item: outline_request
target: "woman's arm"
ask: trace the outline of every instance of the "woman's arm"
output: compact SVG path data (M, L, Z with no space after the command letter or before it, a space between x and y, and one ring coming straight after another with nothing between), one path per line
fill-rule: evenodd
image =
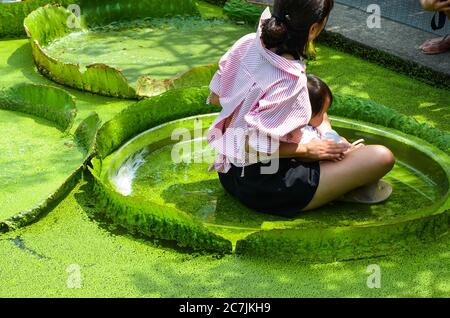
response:
M220 100L218 95L214 93L211 93L209 103L217 106L222 107L220 103ZM230 116L226 118L224 124L223 128L223 132L224 134L226 130L229 126L231 122L235 112L233 112Z
M279 151L277 155L281 158L300 158L314 161L327 160L342 160L345 152L351 148L351 144L343 138L345 142L337 144L332 140L314 140L306 144L291 143L279 141ZM325 114L323 122L320 127L322 133L333 130L327 114ZM266 154L260 157L268 156ZM247 143L247 151L249 145Z
M333 141L329 140L314 140L307 144L299 144L280 142L279 153L280 158L292 158L294 157L312 160L314 161L327 160L337 160L342 159L343 155L350 147L346 144L337 144Z

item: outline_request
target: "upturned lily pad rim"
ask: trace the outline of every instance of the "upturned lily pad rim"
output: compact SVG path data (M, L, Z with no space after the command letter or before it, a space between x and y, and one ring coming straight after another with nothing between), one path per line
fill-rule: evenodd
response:
M20 84L0 92L0 103L12 97L13 102L5 108L0 105L0 109L6 109L11 111L24 113L53 122L57 126L59 126L63 134L68 134L68 131L72 126L77 113L75 97L62 89L46 85L28 84ZM66 197L69 192L73 189L80 179L86 163L90 161L95 152L95 142L96 134L99 128L100 120L96 113L93 113L80 123L73 137L75 141L84 153L84 157L80 164L62 183L56 190L34 206L26 210L19 212L5 220L0 220L0 233L12 231L31 224L37 221L53 208ZM35 104L38 98L42 98L39 104ZM28 105L24 107L21 103ZM50 115L58 115L53 117Z
M134 86L124 75L121 69L102 63L95 63L87 65L85 69L78 64L68 63L47 53L42 46L59 37L75 31L88 29L92 25L98 24L97 20L111 22L107 18L99 17L99 9L106 8L103 13L109 13L115 9L130 11L134 5L137 9L142 5L131 1L125 6L114 6L109 3L105 3L101 0L93 4L86 3L87 9L81 12L80 23L80 29L70 29L66 24L67 19L76 17L73 13L67 11L58 4L54 5L50 4L39 8L30 13L24 20L24 27L31 44L34 61L39 71L45 76L58 83L81 90L107 96L131 99L138 99L158 95L170 89L191 86L190 82L195 82L196 78L200 81L206 77L211 78L217 68L217 63L212 61L208 64L193 67L166 79L157 80L148 75L141 75ZM180 15L195 17L201 16L194 0L184 0L183 6L177 9L170 8L171 12L161 12L159 18ZM135 9L131 15L127 14L125 20L132 20L143 13ZM46 28L54 28L54 32L40 30L41 27ZM36 24L39 19L44 20L45 24ZM145 0L153 5L156 0ZM126 2L123 0L117 0L114 2ZM96 8L92 7L96 5L103 5ZM112 16L118 12L112 12Z
M332 252L325 248L323 252L318 252L317 261L330 260L329 254L334 255L330 258L343 259L350 259L358 255L348 255L348 249L356 249L356 254L360 253L369 256L379 255L380 250L376 249L373 255L362 248L351 246L345 246L353 236L356 243L364 236L364 232L379 234L379 237L373 238L388 241L396 236L405 234L405 242L399 242L400 245L412 239L423 239L429 235L433 237L442 235L442 231L447 232L448 228L447 220L449 215L450 199L450 159L448 155L434 146L419 138L411 136L395 130L364 122L332 116L331 118L337 127L348 128L381 135L405 144L423 153L435 162L440 168L446 180L445 189L441 191L439 200L431 206L419 209L413 213L390 220L374 221L362 225L321 227L313 226L306 228L297 228L295 224L291 227L284 222L282 227L272 227L264 228L264 223L259 230L243 239L237 241L234 252L238 254L262 256L269 252L273 246L279 245L283 246L292 245L304 252L312 245L322 246L332 244L329 240L338 241L341 235L344 246L340 246L336 251ZM162 129L182 126L183 122L214 117L218 114L211 113L188 117L172 121L159 125L139 134L127 142L116 151L107 156L102 162L101 180L107 184L110 189L114 188L109 179L109 169L119 166L127 157L124 153L132 150L130 154L142 149L143 140ZM315 233L314 238L304 240L306 232ZM322 242L320 237L325 237L329 241ZM297 246L299 238L301 242L301 247ZM366 244L373 239L368 237ZM280 252L284 258L286 253ZM140 146L133 149L134 145ZM113 161L119 159L118 163ZM134 199L140 201L139 197ZM319 234L323 232L323 236Z
M357 120L350 119L338 116L330 116L331 121L339 128L348 128L389 138L409 146L421 152L430 158L439 165L447 180L447 190L440 195L440 199L428 209L435 211L431 214L437 214L450 208L450 156L438 148L419 138L411 136L397 130ZM164 132L178 127L182 127L184 122L196 120L215 118L219 113L208 113L175 120L154 127L137 135L103 160L103 167L108 166L107 171L103 171L102 175L104 181L108 182L112 187L111 178L113 174L113 170L120 168L121 164L132 154L142 149L141 145L146 144L145 140L153 134L163 130ZM364 227L376 224L360 225ZM379 225L384 223L375 222ZM174 145L177 142L173 141ZM409 218L403 219L408 220Z

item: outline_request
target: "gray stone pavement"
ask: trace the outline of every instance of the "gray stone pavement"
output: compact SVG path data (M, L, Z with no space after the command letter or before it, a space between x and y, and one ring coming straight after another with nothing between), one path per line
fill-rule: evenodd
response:
M368 29L367 22L368 14L358 9L353 8L340 4L336 4L327 26L327 31L338 33L347 38L371 47L376 48L403 59L408 60L436 71L450 76L450 52L437 55L426 55L420 52L419 47L425 40L436 37L436 35L383 18L381 18L381 28Z
M385 18L381 17L381 28L370 29L367 25L367 20L369 14L359 9L336 3L335 2L335 6L327 26L327 31L337 33L349 39L367 46L384 51L392 55L438 72L450 76L450 52L437 55L425 55L420 51L419 46L426 40L437 37L437 35ZM271 4L274 0L247 0L250 2L257 2L265 4Z
M442 29L433 31L431 27L431 21L435 13L424 11L420 4L420 0L335 0L335 2L366 11L369 6L375 4L379 6L382 16L392 20L436 34L436 35L443 36L450 33L450 23L446 23Z

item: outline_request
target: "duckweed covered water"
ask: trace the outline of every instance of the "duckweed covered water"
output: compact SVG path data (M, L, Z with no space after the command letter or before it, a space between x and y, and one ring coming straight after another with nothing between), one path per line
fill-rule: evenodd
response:
M88 207L80 197L88 195L78 188L71 193L54 211L37 223L9 234L2 234L0 240L0 296L5 297L331 297L446 297L450 294L448 236L441 243L430 243L416 249L414 255L410 253L381 258L313 265L294 262L273 263L273 259L255 260L230 255L221 259L184 254L123 235L112 235L87 216ZM325 79L334 91L364 97L390 106L421 121L425 121L445 130L449 129L448 104L450 93L430 86L345 53L321 45L319 57L309 70ZM5 87L22 82L51 83L35 71L28 39L1 41L0 48L1 86ZM79 121L92 110L100 111L102 119L106 120L130 102L111 99L70 90L78 98ZM365 283L367 279L367 266L374 263L379 264L385 273L382 289L368 289ZM82 267L82 289L67 289L67 266L75 263ZM10 125L6 136L3 121L0 129L4 138L22 131L26 137L24 127ZM28 249L46 257L41 259L18 247L13 241L19 236ZM4 153L6 141L2 140L0 148ZM16 195L22 200L27 199L21 192ZM390 93L393 86L397 87L395 94ZM426 95L413 94L420 91ZM16 145L8 143L8 148Z
M194 67L214 63L224 54L235 41L245 34L253 32L253 28L243 27L232 23L219 20L203 20L199 18L180 18L144 20L124 23L113 23L106 26L69 34L46 47L46 51L52 56L67 62L78 64L83 67L93 63L103 63L120 69L131 83L136 82L141 75L148 75L156 79L165 79L173 77Z
M70 136L65 136L49 122L30 116L8 111L0 110L0 137L0 160L0 220L4 220L18 213L34 207L54 192L77 168L83 162L83 153L79 150Z
M86 215L97 212L85 199L90 197L83 187L78 187L51 213L39 222L20 230L0 236L0 250L1 272L0 297L447 297L450 292L448 265L450 261L449 238L442 242L417 247L414 254L398 254L389 257L323 264L306 264L287 260L280 263L273 259L255 259L230 255L218 259L209 255L197 255L187 254L127 235L113 235ZM379 264L383 271L383 288L374 290L366 287L368 264ZM82 277L81 288L67 288L68 268L72 263L80 266ZM19 237L22 248L16 243Z
M216 173L206 171L211 162L198 163L204 158L210 158L211 150L204 140L200 151L193 152L192 161L188 163L174 163L172 159L173 145L167 145L148 153L145 159L145 163L139 166L132 187L131 195L177 208L190 214L208 226L212 231L229 239L235 241L263 228L283 227L288 219L252 211L241 204L224 191L220 184ZM295 226L345 226L366 224L374 222L385 221L404 216L418 209L426 208L432 205L438 196L436 185L431 179L417 170L398 160L394 168L385 179L393 185L394 192L391 198L383 204L373 205L352 204L335 202L315 211L300 214L294 221ZM198 141L190 141L192 150Z

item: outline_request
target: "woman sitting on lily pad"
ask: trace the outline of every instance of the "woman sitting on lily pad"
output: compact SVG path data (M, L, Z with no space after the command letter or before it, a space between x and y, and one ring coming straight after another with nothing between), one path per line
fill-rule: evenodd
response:
M334 4L334 0L275 0L272 15L268 7L262 14L257 32L242 37L220 60L219 68L210 84L211 93L207 102L221 106L222 110L210 128L207 141L219 153L210 169L218 172L221 184L228 192L247 206L258 211L289 217L296 217L300 212L317 208L337 199L343 199L369 203L382 201L390 195L391 187L378 181L391 170L395 160L391 151L380 144L355 148L345 139L335 140L324 138L312 140L306 144L301 142L302 134L297 132L310 124L313 115L304 60L308 44L315 40L324 28ZM333 130L325 112L317 129L324 136ZM332 101L331 94L322 94L324 98L321 102L330 108ZM326 89L325 84L319 83L317 89Z

